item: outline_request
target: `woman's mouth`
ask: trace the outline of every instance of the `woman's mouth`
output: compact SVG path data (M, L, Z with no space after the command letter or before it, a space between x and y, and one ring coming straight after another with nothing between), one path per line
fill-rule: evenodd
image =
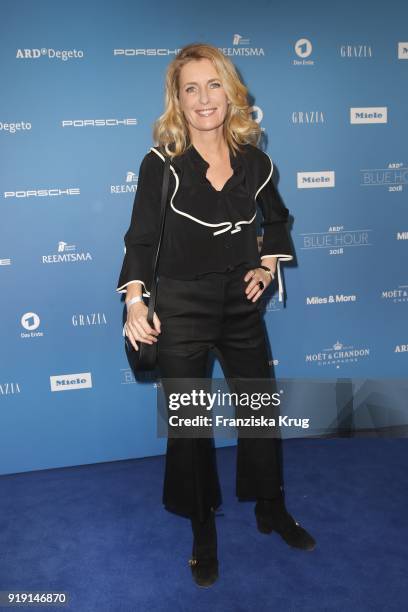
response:
M200 116L207 117L213 114L216 110L215 108L213 108L209 109L197 110L196 113Z

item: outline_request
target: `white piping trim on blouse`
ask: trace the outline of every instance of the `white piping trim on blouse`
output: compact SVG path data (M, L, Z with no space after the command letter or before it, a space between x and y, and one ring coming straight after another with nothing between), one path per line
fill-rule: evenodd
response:
M272 160L268 154L266 153L264 153L268 156L271 166L271 168L268 176L264 183L260 186L255 195L255 201L259 193L263 188L269 181L272 175L274 166Z
M270 255L263 255L260 259L271 257L277 257L278 287L279 302L283 300L283 285L281 275L280 265L280 261L290 261L293 259L293 255L281 254L272 254ZM268 157L270 161L271 167L269 174L265 182L261 186L256 193L255 200L257 196L261 190L268 182L271 178L273 171L274 167L273 162L269 155L265 153Z
M200 220L186 213L175 208L173 204L173 199L179 187L179 179L172 165L170 163L170 168L172 171L176 181L176 186L170 201L171 206L175 212L191 219L203 225L210 227L216 227L220 225L225 225L228 226L218 231L212 232L214 236L229 230L232 226L232 222L223 222L216 224L208 223ZM278 287L279 301L282 301L283 291L283 287L280 268L280 260L285 261L289 261L293 259L293 255L281 254L273 254L271 255L263 255L260 259L271 257L277 257ZM132 280L116 289L117 292L124 293L128 291L123 289L128 285L137 282L142 284L145 291L141 294L145 297L150 297L150 292L148 292L144 282L140 280ZM255 196L255 202L259 193L265 186L271 178L274 166L272 160L269 155L265 153L270 160L271 168L267 178L261 186L257 189ZM235 229L230 231L232 234L242 230L238 225L251 223L256 217L256 210L255 213L251 219L247 221L245 220L239 221L234 223ZM164 157L158 150L151 146L150 150L155 152L163 161L166 161ZM125 335L124 328L123 329L123 335Z
M292 255L284 254L272 254L268 255L263 255L260 259L271 257L278 257L277 261L278 283L278 287L279 301L282 301L283 291L283 287L281 275L280 265L280 261L290 261L294 258L293 257Z
M206 226L211 227L226 226L219 230L213 232L214 236L222 233L232 229L233 223L228 221L219 223L209 223L201 220L191 215L176 208L173 203L173 199L178 189L179 185L179 180L177 174L174 169L170 163L170 167L172 171L176 181L176 186L170 201L170 205L175 212L181 215L185 216L198 223ZM234 223L235 227L235 229L231 231L231 234L242 230L238 225L244 223L249 224L254 220L256 216L256 211L254 215L250 220L245 220L239 221ZM157 150L153 147L151 147L150 150L155 152L164 162L165 160L164 156Z

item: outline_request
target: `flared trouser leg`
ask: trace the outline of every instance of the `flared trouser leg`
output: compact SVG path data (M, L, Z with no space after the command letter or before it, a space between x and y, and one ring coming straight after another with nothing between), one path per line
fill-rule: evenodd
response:
M188 517L196 516L202 521L206 520L210 507L216 509L222 502L221 492L216 463L215 447L213 438L186 438L168 437L167 442L162 502L167 510ZM208 351L203 350L194 356L179 355L175 352L161 350L159 360L159 365L162 375L166 394L172 393L171 378L179 379L184 378L186 383L182 386L184 391L188 392L188 379L205 378L208 355ZM181 386L178 382L175 386L179 390Z
M160 376L168 382L163 385L165 393L171 392L170 378L185 379L184 389L188 389L188 379L207 378L209 354L212 350L218 356L225 376L230 386L238 386L240 392L253 392L255 387L249 380L235 381L235 378L267 380L271 377L266 340L266 334L261 314L259 301L254 303L245 297L245 269L237 268L232 272L221 274L211 274L196 280L185 281L160 277L156 310L161 322L158 350L158 361ZM163 488L163 503L166 509L184 516L197 516L204 521L211 507L215 509L222 503L222 498L216 463L215 447L213 438L169 438L167 442L165 470ZM250 499L258 497L275 497L282 489L281 438L247 438L239 436L237 446L236 481L236 493L239 499ZM266 385L273 393L275 389L271 379Z
M268 393L270 396L278 390L271 372L266 341L266 333L259 309L257 309L252 317L253 323L251 335L246 342L242 343L240 334L233 330L233 323L226 322L221 340L217 343L216 352L221 364L225 376L231 387L240 393ZM282 442L279 429L275 426L272 437L246 437L247 432L242 429L238 430L236 462L236 495L241 501L261 498L269 498L278 497L283 490L283 473ZM277 410L273 410L270 415L276 418L279 414ZM250 379L254 379L252 384Z

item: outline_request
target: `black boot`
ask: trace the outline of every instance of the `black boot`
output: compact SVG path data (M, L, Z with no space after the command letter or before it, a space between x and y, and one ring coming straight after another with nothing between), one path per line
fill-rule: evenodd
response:
M310 551L314 549L316 545L314 538L289 514L285 506L283 493L281 496L271 499L264 499L258 498L255 508L255 512L258 530L262 533L270 533L275 530L284 540L290 546L301 549Z
M215 517L214 511L211 507L208 517L204 523L195 518L191 519L192 528L194 536L192 553L192 557L189 561L194 581L201 587L210 587L218 578L217 540Z

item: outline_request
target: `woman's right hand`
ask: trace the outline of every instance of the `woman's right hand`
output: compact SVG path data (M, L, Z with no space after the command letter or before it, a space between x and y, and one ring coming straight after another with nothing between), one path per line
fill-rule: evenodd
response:
M148 308L144 302L136 302L128 308L126 324L125 325L125 332L135 350L139 350L136 341L151 344L157 341L157 336L161 331L161 323L156 313L154 311L153 319L154 329L148 324L147 319Z

